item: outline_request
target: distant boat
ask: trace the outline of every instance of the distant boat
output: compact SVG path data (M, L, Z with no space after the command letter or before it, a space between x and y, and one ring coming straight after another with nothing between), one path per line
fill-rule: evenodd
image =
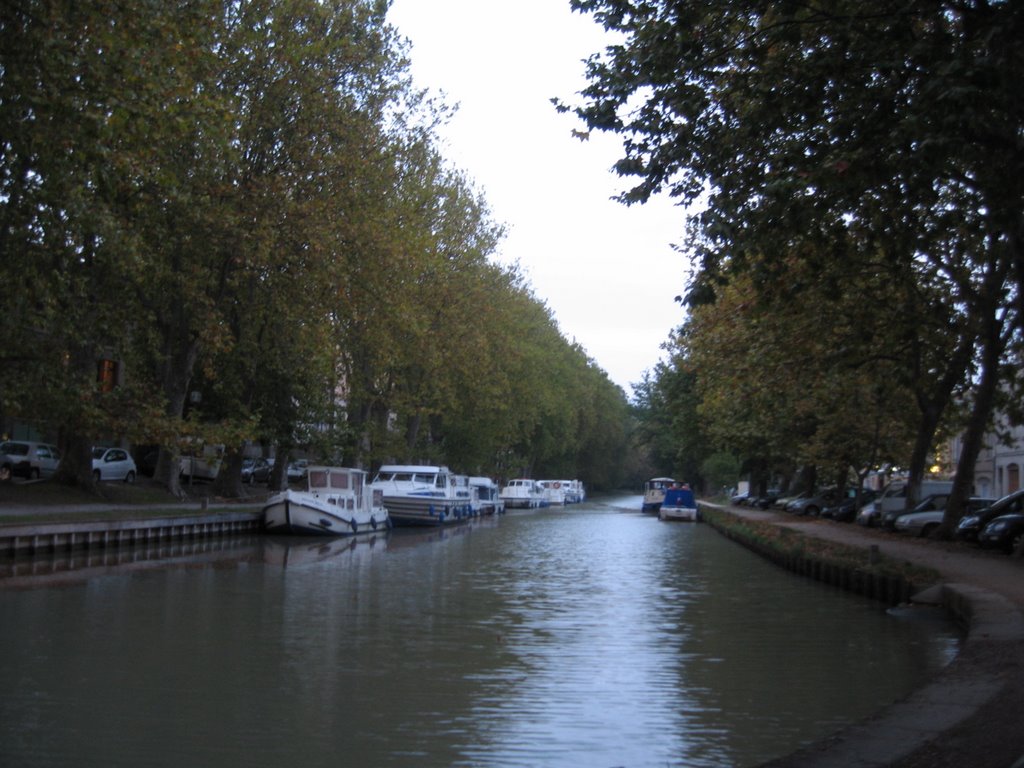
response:
M665 493L667 489L676 484L675 479L668 477L656 477L645 482L643 501L641 510L644 512L658 512L665 497Z
M659 510L659 519L665 521L690 521L695 522L699 520L699 512L693 492L689 487L684 486L680 488L670 488L666 490L664 499Z
M544 495L543 491L535 480L526 478L518 478L510 481L501 489L500 496L508 509L516 508L535 509L540 507L544 501Z
M554 505L561 506L566 504L566 493L568 489L568 481L554 480L541 480L537 483L543 490L544 499L549 506Z
M382 502L382 495L366 485L366 471L351 468L317 466L308 468L306 491L286 490L272 497L263 508L263 527L269 533L286 533L308 535L350 536L383 530L390 526L389 515Z
M581 503L586 499L585 489L582 481L577 480L566 481L568 489L566 492L566 503Z
M383 501L391 519L396 526L435 526L452 524L472 517L471 492L468 486L468 479L454 474L445 466L418 465L382 465L378 471L370 487L383 493Z

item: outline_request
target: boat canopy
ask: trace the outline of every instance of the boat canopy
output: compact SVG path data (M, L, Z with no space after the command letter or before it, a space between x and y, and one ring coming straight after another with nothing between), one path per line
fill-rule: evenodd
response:
M663 507L672 507L695 508L696 504L695 498L692 490L688 488L673 488L666 491Z

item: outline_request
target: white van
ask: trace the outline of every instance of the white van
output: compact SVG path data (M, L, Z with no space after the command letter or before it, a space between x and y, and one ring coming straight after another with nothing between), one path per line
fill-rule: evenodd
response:
M184 478L208 480L216 480L224 458L225 446L221 445L206 445L199 451L191 453L183 451L179 463L179 475Z
M878 525L888 511L896 511L904 509L906 505L907 481L902 479L892 481L883 488L882 492L871 504L867 505L860 510L857 517L857 522L862 525L871 526ZM952 493L953 480L942 480L926 479L921 482L919 493L919 500L931 495Z

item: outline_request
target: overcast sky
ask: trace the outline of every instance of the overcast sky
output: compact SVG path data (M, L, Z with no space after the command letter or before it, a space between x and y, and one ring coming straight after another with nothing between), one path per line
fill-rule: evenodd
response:
M683 242L683 212L664 199L629 208L610 199L627 186L609 169L619 155L619 138L595 133L583 142L571 133L584 127L569 114L557 114L550 100L553 96L569 102L585 84L582 60L608 43L604 31L588 17L570 12L567 0L394 0L389 19L412 44L412 72L419 86L445 93L447 102L460 105L457 114L443 132L443 154L471 177L487 199L496 220L505 223L509 234L498 249L501 263L519 262L538 297L552 309L564 336L579 343L626 393L663 356L660 346L684 317L673 298L684 291L687 262L670 244Z

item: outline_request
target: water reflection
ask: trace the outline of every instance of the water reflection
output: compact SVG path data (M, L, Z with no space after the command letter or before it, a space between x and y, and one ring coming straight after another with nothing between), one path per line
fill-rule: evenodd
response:
M0 765L136 765L613 766L747 766L787 751L904 693L949 659L957 640L949 627L888 617L879 607L790 575L754 557L704 526L661 523L624 502L503 516L440 530L401 529L366 539L310 540L264 537L229 543L219 552L166 552L156 559L51 567L62 589L0 589L0 672L9 683L0 694ZM0 581L35 578L46 587L45 574L20 572Z

